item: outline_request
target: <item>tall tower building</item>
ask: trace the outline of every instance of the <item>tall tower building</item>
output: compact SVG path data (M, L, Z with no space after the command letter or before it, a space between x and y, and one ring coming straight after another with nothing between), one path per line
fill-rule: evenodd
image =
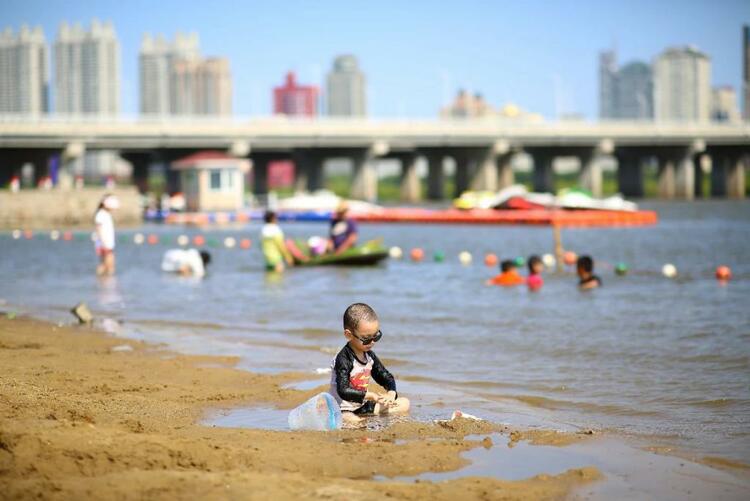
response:
M274 114L281 114L293 116L317 116L317 110L318 90L316 86L297 85L294 72L289 72L286 76L285 84L283 86L275 87L273 91L274 105Z
M645 63L634 61L620 68L617 67L616 55L612 50L600 54L600 67L599 71L600 87L600 119L618 119L633 120L653 118L653 88L651 68Z
M658 56L654 64L654 102L655 116L656 120L679 121L706 121L710 119L711 99L711 65L709 57L693 47L669 48Z
M750 25L743 25L743 45L742 49L743 67L743 104L744 108L743 113L744 120L750 121Z
M366 110L365 87L366 83L364 74L360 71L356 57L352 55L341 55L334 60L333 68L327 77L327 103L328 115L335 116L366 116Z
M740 117L735 90L730 86L721 86L712 88L711 118L713 121L724 122L737 122Z
M199 39L196 33L185 35L177 32L174 42L170 43L162 36L158 34L155 38L146 33L143 38L139 55L140 89L140 113L150 115L165 115L170 113L170 76L174 61L179 60L194 60L200 57Z
M46 41L41 27L37 26L33 30L24 24L16 37L11 28L6 28L0 35L0 113L13 113L36 114L48 112L48 81Z
M58 113L102 115L116 115L120 109L120 63L119 47L114 28L110 22L104 24L94 19L90 31L86 31L78 24L71 26L64 22L61 24L55 44L55 108Z

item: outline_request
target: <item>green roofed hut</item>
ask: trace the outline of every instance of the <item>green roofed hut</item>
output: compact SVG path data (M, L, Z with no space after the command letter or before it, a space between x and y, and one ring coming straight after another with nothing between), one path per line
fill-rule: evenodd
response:
M202 151L183 158L172 163L171 168L180 172L180 186L185 198L186 208L190 212L213 211L229 211L242 209L244 202L244 179L250 168L249 160L234 157L219 151Z

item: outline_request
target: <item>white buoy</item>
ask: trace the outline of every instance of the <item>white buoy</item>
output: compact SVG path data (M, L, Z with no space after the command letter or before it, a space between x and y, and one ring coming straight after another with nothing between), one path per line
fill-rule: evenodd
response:
M144 243L145 239L144 235L141 233L136 233L133 238L133 242L137 245L141 245Z
M462 251L459 255L458 258L461 264L467 266L465 265L470 265L472 261L472 256L470 252L466 251Z
M22 234L21 230L15 229L17 230L13 230L12 235L13 239L15 239L17 240L21 238Z
M187 246L189 243L189 237L186 235L179 235L177 238L177 244L181 246Z
M662 268L662 273L665 277L669 278L673 278L677 275L677 271L676 267L672 264L670 263L666 263Z
M225 247L230 248L234 248L236 244L236 239L232 237L227 237L224 239L224 243Z
M57 230L52 230L50 233L50 239L54 241L58 240L60 237L60 232Z
M542 256L542 261L545 266L546 267L550 269L555 267L556 263L556 258L551 254L547 253Z
M403 255L403 252L401 248L397 246L394 246L389 249L389 256L393 259L401 259Z

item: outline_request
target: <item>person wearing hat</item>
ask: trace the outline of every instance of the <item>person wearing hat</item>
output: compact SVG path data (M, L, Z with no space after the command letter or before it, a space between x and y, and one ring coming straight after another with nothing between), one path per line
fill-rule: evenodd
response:
M353 220L347 217L349 207L346 201L342 200L338 205L330 225L328 246L327 247L328 252L332 252L335 254L341 254L355 245L358 237L357 227Z
M96 253L100 260L96 271L98 275L114 275L115 271L115 258L114 254L115 242L115 232L114 223L111 212L119 208L119 201L114 195L108 194L102 198L95 214L94 220L95 224L95 247Z

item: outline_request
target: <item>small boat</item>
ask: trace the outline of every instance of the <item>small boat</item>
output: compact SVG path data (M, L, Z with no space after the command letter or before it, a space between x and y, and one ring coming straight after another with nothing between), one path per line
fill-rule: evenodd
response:
M387 249L382 245L382 239L368 241L361 245L349 249L340 254L324 254L315 256L310 252L310 248L307 243L302 240L297 240L287 239L286 244L295 261L295 266L318 266L329 265L352 266L366 266L375 265L387 258L389 254Z

